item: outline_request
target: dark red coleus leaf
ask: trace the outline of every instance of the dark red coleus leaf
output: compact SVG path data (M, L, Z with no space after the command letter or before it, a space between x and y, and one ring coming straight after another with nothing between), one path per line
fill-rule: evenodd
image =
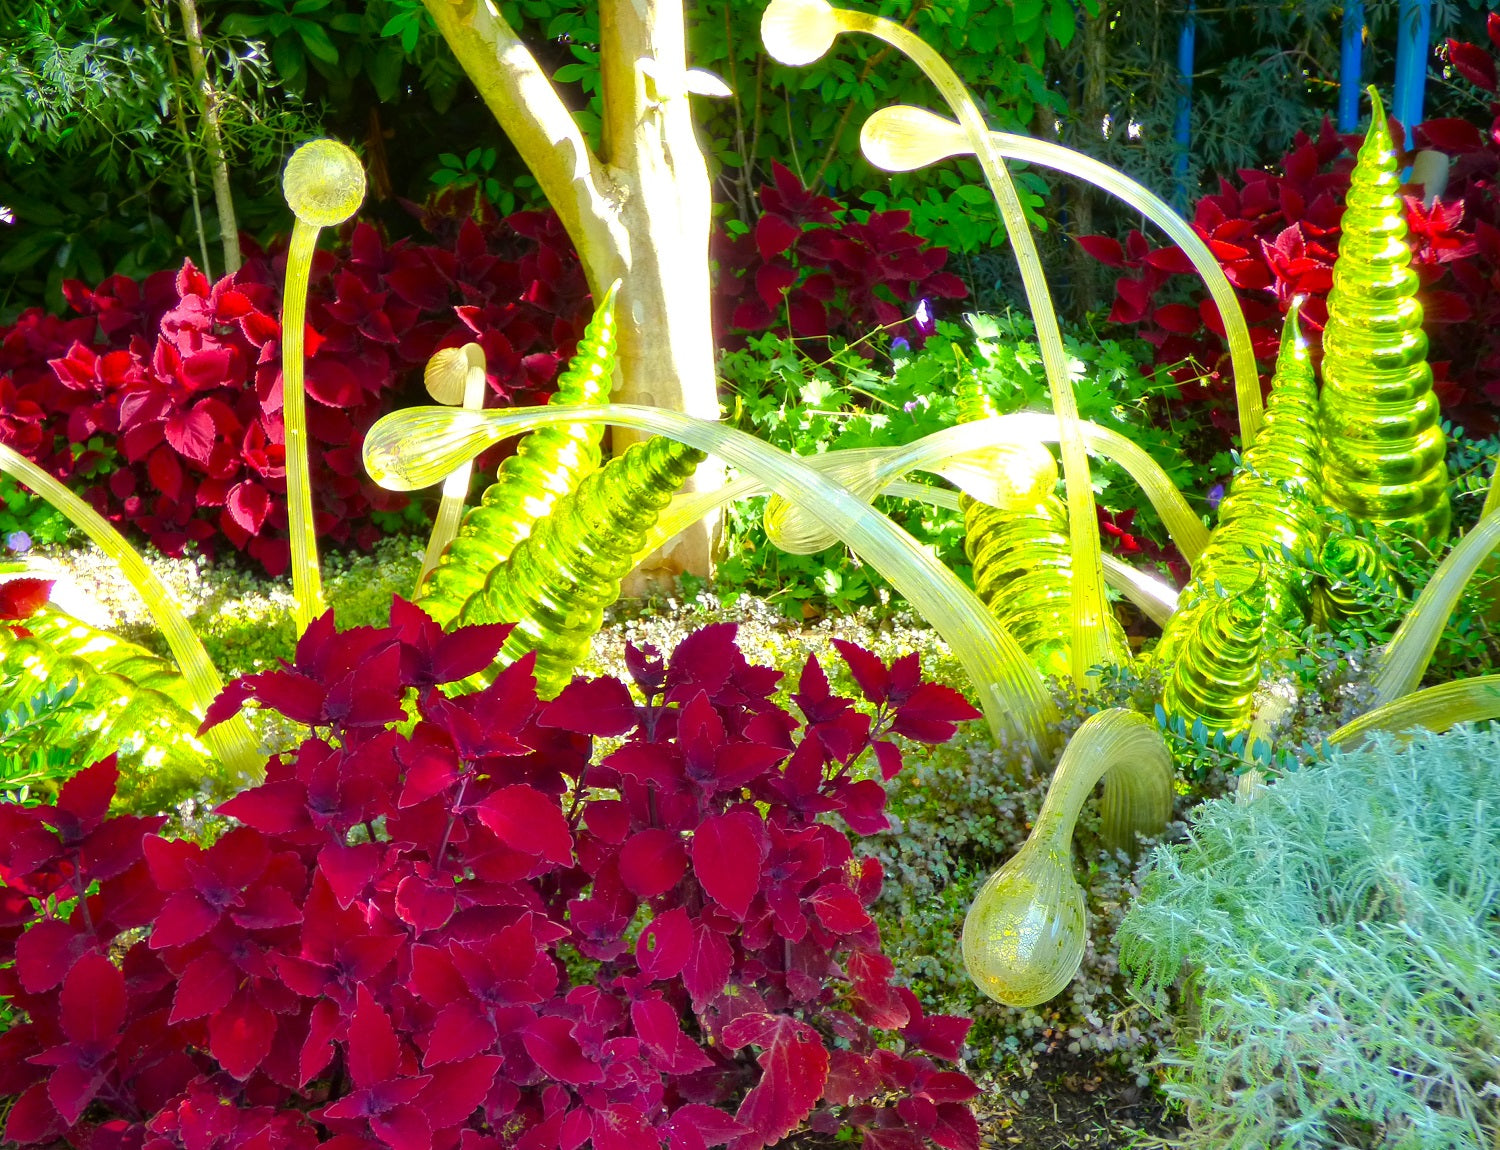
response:
M1490 93L1495 93L1497 88L1496 64L1493 56L1478 46L1450 39L1446 42L1450 62L1462 74L1473 83Z
M761 1079L746 1096L735 1115L736 1121L748 1127L754 1134L740 1137L733 1145L750 1149L771 1145L785 1137L806 1118L823 1094L830 1063L829 1054L816 1032L805 1023L783 1015L753 1014L739 1016L723 1029L724 1044L733 1051L750 1044L763 1049L757 1060L763 1071Z
M737 919L743 920L749 911L750 904L760 887L760 864L768 850L765 832L760 817L752 811L740 809L705 819L694 834L692 845L693 872L706 893Z

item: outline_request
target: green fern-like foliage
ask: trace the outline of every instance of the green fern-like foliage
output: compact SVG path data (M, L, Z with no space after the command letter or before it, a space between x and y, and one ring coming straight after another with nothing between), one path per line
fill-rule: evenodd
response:
M1185 1102L1193 1127L1184 1145L1225 1150L1360 1148L1481 1150L1500 1139L1500 858L1500 732L1458 728L1446 735L1422 735L1400 751L1389 740L1284 778L1248 802L1216 800L1199 807L1187 844L1159 849L1139 900L1117 933L1123 967L1160 1016L1167 1014L1170 988L1181 978L1191 1024L1164 1058L1169 1092Z
M194 790L205 776L208 750L194 735L199 722L189 708L187 688L175 666L148 651L49 607L25 619L22 635L7 626L0 626L0 711L24 715L39 698L49 719L48 746L68 751L73 770L117 753L122 776L116 804L138 811L164 809ZM67 709L50 705L72 684Z
M585 476L599 468L603 424L585 423L538 429L522 439L515 455L503 460L494 483L487 488L479 504L467 512L454 538L419 590L415 601L439 623L447 626L471 596L482 587L489 573L509 556L516 545L529 534L535 521L548 513ZM608 403L616 361L615 288L611 288L596 310L572 360L558 379L552 405L584 405Z
M620 582L633 566L649 531L671 498L704 458L703 453L660 436L635 445L583 480L577 490L563 497L549 514L542 516L459 612L459 625L513 621L516 626L499 654L499 665L506 666L533 650L537 653L535 668L539 694L551 698L566 684L602 624L603 610L619 596Z
M77 680L65 683L46 686L29 699L23 699L0 711L0 801L27 805L52 802L63 784L78 766L73 749L66 745L66 733L86 709L78 695ZM0 684L0 694L10 696L9 684Z

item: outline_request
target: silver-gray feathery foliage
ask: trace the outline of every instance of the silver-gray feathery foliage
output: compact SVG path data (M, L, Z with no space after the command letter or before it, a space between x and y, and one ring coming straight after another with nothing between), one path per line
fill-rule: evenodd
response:
M1349 1147L1433 1150L1500 1146L1500 732L1459 728L1445 736L1422 734L1401 750L1388 740L1286 777L1246 804L1220 799L1199 808L1188 843L1158 850L1151 873L1118 935L1122 965L1159 1013L1175 998L1190 1020L1165 1058L1169 1092L1185 1103L1193 1126L1184 1144L1220 1149Z

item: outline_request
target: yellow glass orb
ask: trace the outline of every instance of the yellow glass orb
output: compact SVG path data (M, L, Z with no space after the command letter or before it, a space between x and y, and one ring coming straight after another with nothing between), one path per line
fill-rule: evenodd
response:
M774 59L791 66L801 66L813 63L827 53L841 28L837 13L825 0L773 0L764 13L761 26L762 39L767 51Z
M314 227L335 226L350 218L362 203L366 186L363 168L356 154L343 143L330 139L317 139L302 145L293 154L283 174L283 188L285 199L299 220Z

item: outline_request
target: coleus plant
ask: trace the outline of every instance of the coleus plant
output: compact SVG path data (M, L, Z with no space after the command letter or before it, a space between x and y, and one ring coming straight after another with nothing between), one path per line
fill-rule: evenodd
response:
M1492 101L1484 124L1458 118L1433 119L1414 128L1417 147L1440 150L1453 160L1444 194L1430 201L1419 184L1404 198L1414 267L1422 278L1424 317L1433 346L1430 354L1445 415L1480 434L1495 428L1500 389L1494 382L1500 349L1489 336L1500 319L1500 210L1493 190L1500 167L1500 101ZM1242 170L1194 205L1192 225L1215 253L1239 296L1259 358L1268 365L1274 358L1282 319L1295 297L1306 297L1300 316L1316 347L1323 325L1353 156L1362 136L1340 136L1326 120L1315 138L1299 133L1291 151L1271 170ZM1079 237L1087 252L1120 271L1110 320L1135 326L1158 348L1157 363L1172 366L1187 401L1221 398L1229 389L1222 324L1216 307L1180 276L1192 270L1178 247L1156 247L1137 231L1123 242L1107 236ZM1483 92L1497 96L1495 51L1500 51L1500 15L1492 14L1487 25L1492 49L1449 40L1446 51L1454 68ZM1216 425L1231 431L1232 412L1217 404L1209 411Z
M805 1122L824 1133L851 1127L875 1148L978 1148L970 1079L938 1063L957 1060L969 1021L926 1015L911 992L894 986L869 909L882 883L878 863L855 856L834 815L855 835L885 828L883 786L854 772L867 751L887 779L902 768L894 735L939 743L976 712L952 689L922 682L915 655L888 665L851 643L839 646L869 709L837 695L812 657L791 697L800 719L771 701L780 673L747 663L728 624L700 629L665 660L649 649L627 651L640 702L618 679L576 680L551 702L537 701L528 658L509 667L483 692L450 698L439 689L489 664L510 627L496 624L444 632L417 608L397 599L389 628L336 632L328 613L304 633L292 665L232 682L210 711L207 727L253 700L314 728L300 748L272 759L265 781L218 808L235 825L209 846L161 837L163 819L107 814L118 772L108 759L71 778L53 806L0 809L0 990L19 1018L0 1038L0 1097L12 1098L3 1137L13 1143L180 1150L238 1147L545 1148L768 1147ZM597 763L590 760L595 737L623 740Z
M733 346L734 336L778 329L798 338L838 337L851 342L884 325L919 345L932 329L930 320L909 323L922 300L962 299L969 293L961 278L945 270L947 248L924 246L920 237L910 231L910 214L904 210L864 213L861 219L833 198L810 192L786 166L774 163L774 182L759 189L761 212L753 228L734 237L725 232L715 237L715 256L720 268L717 322L722 345Z
M288 554L279 307L285 250L251 251L240 272L213 285L190 264L137 281L116 275L93 288L72 280L63 289L78 318L62 319L31 309L0 334L0 438L61 480L92 475L101 437L118 445L121 466L87 485L86 498L115 524L134 526L166 554L178 555L189 541L209 552L226 543L247 553L274 576L287 568ZM427 216L446 241L439 244L387 243L369 223L353 227L345 252L317 254L309 294L306 383L317 523L326 540L369 546L381 534L371 513L398 510L407 502L372 485L360 473L358 448L374 419L418 395L421 368L437 348L475 341L485 350L490 392L498 402L543 403L559 366L571 355L589 311L588 292L576 255L554 215L522 212L501 221L489 212L469 213L446 227L441 206Z

